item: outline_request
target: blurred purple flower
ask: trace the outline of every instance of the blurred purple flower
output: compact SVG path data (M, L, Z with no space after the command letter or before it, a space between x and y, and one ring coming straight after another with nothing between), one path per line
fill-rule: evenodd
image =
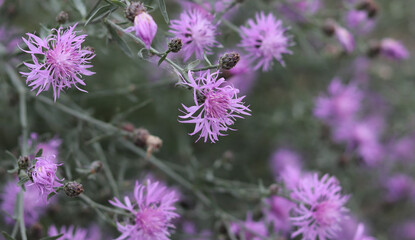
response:
M268 222L272 223L274 227L274 231L279 232L285 234L289 232L291 227L290 216L290 212L295 205L294 203L282 197L276 196L272 196L266 200L266 206L263 210L265 217Z
M46 198L50 193L55 192L54 188L63 186L59 181L63 180L59 179L56 175L57 170L59 165L63 165L55 163L55 156L49 156L45 157L40 157L36 158L36 162L31 175L33 183L29 185L35 185L39 190L42 197Z
M396 174L386 179L384 186L386 188L387 192L385 199L390 202L395 202L413 197L415 197L415 182L410 176L403 174Z
M393 141L390 145L390 151L392 156L391 157L397 160L401 160L405 161L412 160L415 156L415 141L414 137L410 136L407 136Z
M331 82L328 87L328 95L323 95L318 97L315 102L316 102L314 112L315 116L323 121L327 124L333 124L340 121L345 121L354 118L356 114L360 109L361 103L363 96L362 92L359 90L355 84L351 83L348 85L343 84L339 78L334 78Z
M34 153L36 154L41 148L42 150L42 155L43 157L47 157L54 156L53 160L58 161L59 155L59 146L61 145L62 141L63 140L58 137L56 137L56 136L51 139L47 141L41 142L37 142L38 140L38 134L36 133L31 133L30 138L28 142L28 145L33 148L34 148Z
M248 56L242 55L241 56L240 60L236 65L236 66L229 70L222 70L222 75L226 80L225 84L226 83L240 90L240 93L244 94L248 93L251 89L256 79L256 73L253 69L249 60L248 61Z
M212 21L212 19L207 17L205 13L197 9L192 9L181 13L179 20L172 20L170 26L171 30L169 31L174 34L176 38L181 38L183 45L181 51L184 55L184 60L187 61L194 53L196 57L198 59L203 58L203 54L211 54L211 48L219 44L218 43L215 38L217 34L216 29L216 25Z
M199 233L197 231L196 227L194 223L189 221L187 221L182 223L182 227L184 232L185 233L192 236L190 236L185 238L187 240L208 240L212 239L212 232L211 232L208 230L204 230Z
M153 19L148 13L144 11L134 17L134 26L127 28L126 31L129 32L135 31L136 36L139 37L145 44L145 46L148 50L151 46L151 44L156 34L157 30L157 25Z
M307 19L307 17L313 15L321 8L322 4L321 0L287 0L286 2L279 5L278 8L279 12L285 16L287 18L292 21L301 22L305 22Z
M380 51L382 55L390 59L395 60L404 60L409 58L410 54L406 47L399 41L390 38L386 38L381 41L380 46Z
M350 197L341 194L341 188L338 181L335 177L331 177L327 174L320 179L318 178L318 174L315 174L301 178L297 188L295 188L291 194L292 198L300 202L300 204L293 208L293 216L291 219L293 225L299 228L291 234L293 238L302 234L302 239L311 240L331 238L335 237L340 229L340 224L345 214L348 210L344 206Z
M260 240L264 239L268 236L268 232L267 227L264 221L256 221L252 220L252 215L248 212L246 221L243 223L243 227L240 226L241 223L232 223L231 226L231 231L238 237L242 239L249 240Z
M271 166L271 171L272 169L275 179L278 181L282 180L287 188L290 189L295 188L302 174L301 157L295 152L291 150L282 148L276 151L273 155L270 162Z
M282 26L282 20L276 20L275 16L271 13L266 15L262 12L256 14L255 21L251 19L248 20L248 27L241 26L241 42L239 46L244 48L248 53L247 57L252 58L253 61L258 61L254 68L257 71L260 67L264 71L268 71L272 68L274 58L281 63L282 66L286 66L281 56L284 54L289 54L293 53L287 48L294 44L291 39L285 33L287 29Z
M346 19L346 23L349 29L353 29L355 33L360 34L366 34L370 32L374 29L376 23L374 19L368 17L367 11L361 10L351 10L347 12Z
M118 240L126 239L155 240L168 240L170 235L169 229L175 227L171 222L171 220L180 216L175 211L176 209L174 205L177 200L176 194L174 191L170 191L164 187L160 186L158 182L152 183L149 179L145 186L136 182L134 193L135 202L131 203L129 196L124 196L124 205L118 198L114 198L114 201L109 201L113 206L127 210L133 215L133 220L127 221L123 223L117 221L117 227L121 234L117 239Z
M355 43L353 35L346 29L338 25L336 25L335 30L335 35L337 39L342 46L346 53L350 53L354 51L355 47Z
M10 26L9 26L4 25L0 26L0 50L3 46L5 49L6 53L11 53L18 48L18 46L22 41L20 37L19 31L17 29Z
M225 80L224 78L218 79L218 72L212 73L208 70L195 80L190 70L188 74L189 83L185 82L182 83L194 89L194 106L186 107L183 103L182 105L184 109L182 112L186 115L178 116L183 119L191 118L189 120L180 120L181 123L195 123L195 130L189 135L193 135L200 132L200 136L196 141L203 137L205 142L209 139L213 143L217 141L219 136L226 136L222 131L235 130L229 127L233 125L236 118L244 118L240 115L250 115L250 110L242 101L245 96L237 98L239 90L224 84Z
M51 236L56 236L60 234L64 235L56 240L95 240L102 239L99 230L96 226L91 227L89 230L87 229L75 227L71 225L69 227L63 226L62 226L60 230L55 227L57 226L53 225L49 228L48 232L48 236L53 237Z
M177 1L181 6L183 8L187 10L196 9L200 11L205 13L207 17L213 19L213 15L210 12L219 13L223 11L229 7L234 1L235 0L219 0L212 2L207 0L201 1L201 4L186 0L177 0ZM237 12L238 6L238 4L231 9L224 13L223 18L228 19L232 18Z
M25 184L26 192L25 190L23 200L24 206L23 212L24 214L24 221L26 226L30 226L37 222L41 215L45 213L47 205L46 201L39 201L39 193L38 189L34 186L29 184ZM0 206L1 210L2 210L8 214L4 214L4 219L6 223L11 224L15 222L10 216L13 216L16 208L17 198L18 193L21 191L21 187L18 186L18 180L14 180L9 182L4 186L3 190L0 195L2 202Z
M30 50L22 50L25 52L31 54L33 63L23 63L29 68L30 72L21 72L21 74L27 78L26 81L33 90L38 89L37 94L48 89L52 85L55 101L59 96L61 91L67 88L74 86L80 91L87 92L78 87L77 84L86 85L81 78L82 75L90 76L96 73L87 70L93 66L89 64L91 59L95 56L90 50L82 49L81 44L84 42L87 35L85 34L77 36L78 32L74 31L77 24L73 25L75 26L70 27L65 31L61 28L52 30L57 34L52 34L44 39L42 39L33 34L27 33L28 39L22 39Z
M415 220L409 220L403 223L402 223L395 227L394 232L394 239L405 240L411 240L415 239Z

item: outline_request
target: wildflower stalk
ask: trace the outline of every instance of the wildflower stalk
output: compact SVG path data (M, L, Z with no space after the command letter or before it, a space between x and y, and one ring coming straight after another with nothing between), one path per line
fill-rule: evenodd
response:
M24 157L28 155L28 148L27 144L28 138L28 132L27 128L28 128L26 100L25 89L14 69L10 65L6 64L6 71L10 78L13 84L17 90L19 95L20 122L22 131L21 153ZM27 240L25 224L24 223L24 213L23 215L24 207L24 189L22 185L21 192L20 190L17 197L18 211L17 218L17 222L15 223L19 225L22 240Z
M110 187L111 187L114 194L114 195L118 197L119 196L119 192L113 175L109 167L107 159L104 153L100 144L96 142L96 143L93 144L93 146L104 166L103 167L104 172L109 182Z
M112 213L122 215L126 215L128 216L129 214L123 211L118 210L110 207L105 206L101 204L97 203L87 196L84 194L82 194L78 197L80 198L86 203L92 207L92 208L96 208Z
M193 69L190 71L196 72L198 71L202 71L212 69L217 69L219 68L219 64L215 64L217 65L212 65L199 68L195 69Z

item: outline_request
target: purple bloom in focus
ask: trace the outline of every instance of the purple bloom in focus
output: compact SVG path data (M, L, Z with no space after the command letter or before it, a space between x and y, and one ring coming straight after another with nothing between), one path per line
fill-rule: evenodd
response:
M29 68L30 72L21 72L21 74L27 78L26 81L33 90L38 89L37 94L48 89L52 85L55 101L59 96L61 91L74 85L80 91L87 92L78 87L77 84L86 85L81 78L82 75L90 76L96 73L87 70L93 66L89 64L91 59L95 56L90 50L82 49L81 44L84 42L87 35L85 34L77 36L78 32L74 31L77 24L63 31L62 27L54 30L57 34L52 34L43 39L33 34L27 33L28 39L22 39L30 50L22 50L25 52L31 54L33 63L23 63Z
M381 40L380 46L380 50L382 55L393 60L401 60L408 59L410 56L409 52L406 48L401 42L394 39L388 38Z
M37 222L40 216L44 214L48 203L39 200L39 191L35 186L28 184L25 185L26 191L24 192L23 199L24 207L23 211L24 215L24 221L26 226L30 226ZM17 198L18 193L21 191L21 187L18 186L16 179L7 183L4 187L2 192L0 196L2 200L0 207L2 211L6 212L8 214L4 214L4 219L6 223L11 224L15 222L10 216L13 216L16 208Z
M375 26L375 22L373 18L369 18L368 15L367 11L357 10L351 10L347 13L346 18L346 22L348 27L356 32L356 33L361 34L366 34L372 31Z
M301 158L297 153L288 149L278 149L273 155L270 162L272 170L276 180L278 181L282 180L287 188L290 189L295 188L302 174Z
M56 240L96 240L101 239L101 235L98 228L97 227L93 227L89 230L82 228L72 226L66 227L67 226L62 226L60 230L56 228L57 227L53 225L49 228L48 232L48 236L53 237L51 236L56 236L60 234L64 235Z
M396 175L389 177L384 184L385 187L387 191L386 198L386 200L390 202L394 202L405 199L410 198L415 196L415 182L411 177L404 174L396 174Z
M136 36L140 38L145 44L146 48L149 49L157 31L157 25L153 19L148 13L144 11L134 17L134 26L127 28L126 31L129 32L135 31Z
M59 165L63 165L55 163L55 156L48 156L46 157L40 157L36 158L36 163L33 169L32 173L33 185L37 186L40 192L41 196L45 197L52 192L55 192L54 188L58 187L63 186L59 181L63 180L59 179L56 175L57 170Z
M216 25L212 22L212 18L209 18L206 14L201 11L197 9L192 9L182 13L179 20L172 20L170 27L171 28L170 32L174 34L176 38L181 38L183 45L181 51L184 55L184 60L187 61L194 53L197 59L201 59L204 53L207 54L211 54L211 48L219 43L215 40L216 32Z
M122 223L117 221L117 227L121 234L117 239L118 240L126 239L137 240L168 240L170 235L169 228L175 228L171 221L179 216L175 211L176 209L174 205L177 200L176 194L174 191L170 191L164 187L160 186L158 182L152 183L149 179L146 185L141 185L137 181L134 190L134 195L135 201L132 203L127 195L124 198L125 205L117 198L109 202L115 206L127 210L133 215L133 219Z
M355 47L355 43L354 38L350 32L346 29L338 25L336 25L335 30L335 35L337 39L342 46L345 51L345 52L350 53L354 51Z
M285 35L286 30L283 26L281 20L277 20L272 13L266 15L262 12L256 14L255 21L251 19L248 20L248 27L241 26L241 42L239 46L244 48L248 53L247 57L252 58L253 61L258 61L254 68L257 71L260 67L264 71L270 70L273 64L273 60L274 58L281 63L281 65L285 66L282 56L284 54L291 54L292 52L288 49L292 44L291 38Z
M260 240L265 239L268 235L268 231L265 222L261 221L256 221L252 220L252 216L249 212L246 220L243 224L244 228L242 227L237 223L232 223L231 226L231 230L237 237L238 235L240 239L251 240Z
M327 124L332 124L339 121L344 121L348 119L352 119L360 109L360 105L363 98L362 92L358 89L356 85L352 83L348 85L344 85L339 78L334 78L328 87L328 95L323 96L319 96L316 100L316 104L314 111L315 116L323 121Z
M291 227L290 216L289 214L291 210L295 205L294 203L282 197L277 196L273 196L266 200L266 205L268 206L263 209L264 214L267 221L268 222L272 223L274 227L274 231L285 233L289 232Z
M203 137L205 142L209 138L212 143L217 141L219 136L223 136L227 135L221 132L233 129L229 127L233 125L236 118L244 118L240 115L250 115L250 110L242 101L245 96L237 98L239 90L224 84L225 80L224 78L218 78L218 72L212 73L209 71L204 72L201 76L195 79L194 79L190 70L188 73L188 78L190 82L184 82L182 83L194 89L194 106L186 107L183 103L182 105L184 109L183 113L186 114L178 117L185 119L191 118L188 120L181 120L180 123L195 123L195 130L189 135L193 135L200 132L200 136L196 141Z
M293 238L301 234L303 240L314 240L319 239L334 238L340 229L340 223L344 217L344 213L348 211L344 206L350 197L341 195L341 188L337 179L326 174L320 179L318 178L318 174L312 174L314 175L303 177L300 181L297 188L293 190L291 197L301 203L297 206L293 208L293 212L294 216L291 218L292 224L298 228L292 235Z

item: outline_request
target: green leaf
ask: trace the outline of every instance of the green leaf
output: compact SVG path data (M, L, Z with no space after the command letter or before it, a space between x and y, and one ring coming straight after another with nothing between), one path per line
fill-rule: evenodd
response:
M40 240L56 240L64 235L65 234L59 234L59 235L48 237L41 238Z
M166 23L169 24L169 19L166 8L165 1L163 0L158 0L159 7L162 15Z
M50 192L52 193L48 194L47 201L52 197L57 194L55 193L57 192Z
M7 232L3 231L2 232L3 237L4 236L6 240L15 240L15 238L11 237Z
M35 157L37 158L42 156L43 150L42 148L40 149L39 150L36 154Z
M139 57L145 60L150 57L150 53L146 48L142 48L137 54Z
M166 59L168 54L167 53L163 55L158 62L158 66L160 66L161 63Z
M117 30L112 27L111 25L107 24L108 30L109 30L114 41L118 44L121 49L128 57L133 58L133 55L131 50L125 41L117 34Z
M117 0L110 0L109 2L117 6L124 8L126 7L126 4L124 2Z
M13 169L7 170L8 173L16 173L17 172L19 168L17 167L16 167Z
M87 13L86 7L83 1L84 0L72 0L72 1L75 6L75 7L84 19L86 17Z
M87 20L84 25L85 26L91 21L94 19L101 17L101 16L106 14L116 9L116 7L114 7L111 5L105 5L95 10Z
M25 175L20 175L19 178L18 185L20 186L22 186L27 182L31 179L27 176L29 175L23 174Z

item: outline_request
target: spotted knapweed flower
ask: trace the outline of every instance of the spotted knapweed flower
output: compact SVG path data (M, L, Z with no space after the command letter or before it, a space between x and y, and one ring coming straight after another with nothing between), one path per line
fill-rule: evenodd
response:
M27 84L33 90L37 89L37 94L43 91L47 91L52 85L55 101L60 96L60 92L67 88L74 86L80 91L87 92L78 87L76 84L85 85L82 75L90 76L96 73L88 70L88 68L91 68L90 61L95 55L92 51L82 48L81 44L85 41L86 34L79 35L75 28L77 24L64 31L61 26L59 29L52 29L56 33L50 35L43 39L31 33L27 33L28 39L22 38L29 50L22 50L32 55L32 59L33 63L25 62L24 64L29 68L30 72L20 72L26 79Z
M157 31L157 25L151 15L148 14L143 4L139 2L133 2L126 8L126 17L131 20L133 20L134 26L127 28L126 31L129 32L135 31L136 36L140 38L144 42L147 49L149 49Z
M345 214L348 210L344 206L350 197L341 195L341 188L337 179L326 174L320 180L317 173L315 174L302 178L298 184L297 188L293 189L291 196L294 200L300 202L297 206L293 208L293 217L291 217L292 224L297 227L297 230L292 233L293 238L302 234L302 239L306 240L327 239L331 239L335 237L340 228L340 224Z
M390 177L389 177L385 180L383 184L387 191L385 198L387 201L391 202L395 202L400 200L404 200L410 198L414 198L415 200L415 181L409 176L405 174L396 174Z
M64 186L58 181L63 181L57 177L56 174L58 167L63 164L57 164L54 159L54 156L49 156L47 157L40 157L36 158L36 162L31 172L31 178L34 182L30 185L35 185L39 189L41 197L44 197L53 192L55 192L54 188Z
M49 228L48 232L48 236L52 237L60 234L64 234L59 238L56 240L95 240L102 239L101 234L99 230L96 226L94 226L88 229L81 228L79 227L75 227L71 225L67 227L63 226L59 229L54 225L53 225Z
M7 53L11 53L18 48L18 44L22 43L21 42L21 38L20 38L18 29L15 28L11 26L1 25L0 28L0 50L1 50ZM3 46L5 48L2 50Z
M266 239L268 236L268 231L266 223L263 221L254 221L252 218L252 214L248 212L246 220L244 223L231 223L231 228L230 230L238 237L240 237L237 239L253 240L257 240Z
M59 157L59 146L61 145L62 141L63 140L58 137L54 137L47 141L45 141L39 142L39 137L37 133L31 133L28 141L28 145L32 148L34 149L34 153L36 154L41 148L42 150L42 156L44 157L48 157L53 156L55 156L49 159L53 160L58 161Z
M380 53L384 56L390 59L395 60L404 60L409 58L410 56L409 52L405 46L399 41L389 38L385 38L387 39L383 39L380 43Z
M302 174L301 158L299 154L289 149L283 148L279 148L281 149L276 150L272 156L270 160L270 165L276 181L282 181L289 190L295 187L300 179Z
M293 45L290 37L285 34L287 29L282 26L282 20L276 20L274 15L270 13L266 15L262 12L256 14L255 21L251 19L248 20L248 27L242 26L241 28L241 42L239 46L244 48L248 53L248 57L257 62L254 68L257 71L260 67L264 71L270 70L273 64L274 57L282 66L286 66L281 56L284 54L289 54L293 53L287 48Z
M191 71L188 72L188 78L189 82L184 81L183 84L193 89L195 106L188 107L183 104L182 105L184 109L182 112L186 115L178 116L181 118L190 120L180 120L181 123L195 123L195 130L189 135L193 135L200 132L200 136L196 141L203 137L205 143L208 139L213 143L218 141L218 136L225 136L224 130L235 130L229 127L234 124L236 118L244 118L240 115L250 115L250 110L242 101L245 96L241 97L238 97L239 90L224 84L225 80L224 78L218 78L218 72L211 73L209 70L201 74L201 76L195 79L193 76Z
M296 205L290 201L285 198L278 196L273 196L265 200L265 206L263 210L264 215L267 222L272 223L275 232L281 232L283 235L290 231L291 226L290 217L290 210Z
M320 9L323 4L322 4L321 0L288 0L278 6L278 10L287 18L292 21L301 22L307 21L307 17L314 15Z
M117 222L117 228L121 233L117 240L127 239L136 240L168 240L170 235L169 230L175 226L170 222L179 216L175 211L176 209L174 205L177 201L176 192L167 190L165 187L160 186L158 182L152 183L149 179L145 186L136 182L134 190L134 195L135 201L131 202L130 198L127 196L124 197L125 204L121 202L118 198L114 198L114 201L109 201L113 206L124 209L132 214L132 218L122 222Z
M323 121L327 124L333 124L339 121L346 121L347 119L351 119L355 117L356 113L360 110L361 102L363 98L363 94L362 93L355 84L351 83L347 85L343 84L339 78L334 78L331 82L328 87L328 94L319 96L316 100L314 112L315 116Z
M183 45L181 51L184 56L184 60L187 61L194 53L197 59L201 59L204 53L208 55L211 54L211 48L219 44L218 43L215 38L217 34L216 30L217 26L213 23L212 18L209 17L204 13L198 9L194 8L181 13L179 20L172 20L170 26L170 32L175 35L176 38L181 38Z
M45 201L39 201L39 193L38 189L34 186L27 183L26 182L25 187L26 191L24 192L23 203L23 207L24 221L26 226L30 226L37 222L40 217L45 213L47 205ZM10 216L14 216L14 212L16 208L17 198L18 193L22 190L20 186L18 186L18 180L14 180L7 183L4 187L0 195L1 201L0 209L8 214L4 214L4 219L6 223L11 224L15 222Z
M374 29L376 23L374 19L369 17L367 12L366 11L358 10L352 10L348 11L345 18L348 28L358 34L366 34L370 32Z

